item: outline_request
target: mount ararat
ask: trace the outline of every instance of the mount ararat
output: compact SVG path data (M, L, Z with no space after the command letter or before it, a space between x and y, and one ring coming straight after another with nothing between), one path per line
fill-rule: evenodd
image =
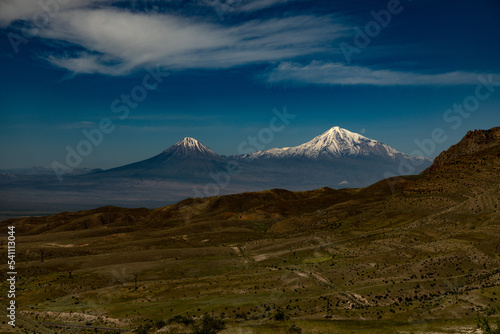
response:
M219 155L194 138L187 137L152 158L123 166L93 173L89 177L114 178L118 177L159 179L166 180L207 182L218 181L218 177L225 173L231 176L231 182L258 185L263 189L270 187L281 187L293 190L304 190L327 186L334 188L345 187L363 187L389 176L418 173L431 165L431 159L405 154L383 143L336 126L307 142L296 147L274 148L249 154L227 156Z
M418 174L431 165L432 159L402 153L384 143L371 139L336 126L307 142L296 147L274 148L247 154L228 156L218 154L194 138L187 137L157 155L145 160L106 170L94 170L64 175L63 182L59 182L55 174L49 175L45 171L37 175L29 174L11 174L5 171L0 179L1 189L0 211L20 208L38 211L50 209L55 211L83 209L105 205L156 207L181 200L188 197L202 197L279 188L296 191L316 189L321 187L342 188L367 186L387 177L406 174Z

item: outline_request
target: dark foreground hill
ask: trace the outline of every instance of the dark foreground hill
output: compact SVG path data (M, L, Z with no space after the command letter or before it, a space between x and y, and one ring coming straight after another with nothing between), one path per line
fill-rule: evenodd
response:
M1 226L15 225L18 239L17 251L19 316L25 327L32 328L34 320L132 329L150 321L167 321L156 325L171 333L190 333L190 326L166 320L176 316L199 318L205 313L220 317L229 323L224 333L292 333L300 327L303 333L473 333L478 314L493 319L500 315L498 297L500 293L500 128L469 132L461 142L441 154L432 166L418 176L400 177L384 180L365 188L337 190L326 188L305 192L294 192L278 189L202 199L190 199L154 210L104 207L89 211L3 221ZM283 313L289 320L276 321L275 316Z

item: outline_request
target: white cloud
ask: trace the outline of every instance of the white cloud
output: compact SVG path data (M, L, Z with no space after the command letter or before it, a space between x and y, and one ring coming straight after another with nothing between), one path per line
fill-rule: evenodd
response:
M291 82L303 84L334 85L362 85L393 86L404 85L408 86L425 85L454 85L477 84L478 73L460 71L434 74L424 74L418 73L387 70L374 70L369 68L357 66L349 66L339 63L325 63L314 61L307 65L290 62L283 62L274 69L265 74L265 80L270 83L274 83Z
M61 12L68 9L91 5L92 3L99 2L103 2L106 0L23 0L0 0L0 27L8 27L13 21L21 19L30 21L34 21L42 25L46 25L46 20L50 20Z
M124 10L106 8L104 9L79 9L62 12L54 18L46 28L41 30L38 35L47 39L63 41L83 47L85 50L75 54L49 54L44 57L54 65L78 73L100 73L112 75L123 75L143 66L161 66L167 69L205 68L210 69L226 68L258 62L280 61L318 52L332 51L331 42L342 35L346 28L329 17L300 16L249 21L235 26L226 26L218 24L203 22L197 19L154 13L134 13Z

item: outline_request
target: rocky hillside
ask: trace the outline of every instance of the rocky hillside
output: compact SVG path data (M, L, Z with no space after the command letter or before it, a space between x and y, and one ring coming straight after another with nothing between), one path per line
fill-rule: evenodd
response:
M302 328L302 333L377 333L448 333L474 333L477 316L500 317L500 271L500 148L497 128L487 131L474 131L436 160L433 166L420 175L387 179L365 188L336 190L327 188L304 192L293 192L280 189L207 198L193 198L155 210L106 207L93 210L42 217L28 217L3 221L2 226L15 225L17 230L17 257L19 277L19 317L28 325L32 320L120 328L136 328L140 325L164 321L162 332L185 333L191 329L167 321L180 315L197 319L208 313L226 320L229 326L222 334L243 332L260 333L291 333L292 325ZM278 323L273 316L282 311L288 319ZM39 331L50 326L37 324Z
M444 164L451 163L464 156L473 156L473 155L492 148L498 147L500 144L500 127L495 127L488 130L479 130L469 131L460 142L452 146L447 150L442 152L435 160L433 166L429 167L433 169Z

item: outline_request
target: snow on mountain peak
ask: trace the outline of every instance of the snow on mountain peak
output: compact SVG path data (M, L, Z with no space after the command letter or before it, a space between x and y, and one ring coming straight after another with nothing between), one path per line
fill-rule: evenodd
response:
M340 126L335 126L325 132L319 136L318 136L313 139L319 139L326 143L329 142L339 143L343 141L348 142L354 143L355 142L359 142L363 140L377 142L374 140L372 140L361 135L347 130L339 127Z
M191 137L185 137L185 138L173 145L169 148L162 152L162 154L171 154L177 156L191 157L213 159L220 159L220 156L206 146L202 143L195 139Z
M189 147L194 148L200 147L198 146L202 145L205 146L195 139L191 137L186 137L174 145Z
M304 158L328 158L346 156L367 156L371 155L384 156L389 158L393 158L398 154L402 153L383 143L363 136L359 134L349 131L338 126L334 126L325 132L309 141L301 145L294 147L277 148L258 152L252 154L255 159L259 157L266 158L278 157L283 158L293 158L297 157Z

